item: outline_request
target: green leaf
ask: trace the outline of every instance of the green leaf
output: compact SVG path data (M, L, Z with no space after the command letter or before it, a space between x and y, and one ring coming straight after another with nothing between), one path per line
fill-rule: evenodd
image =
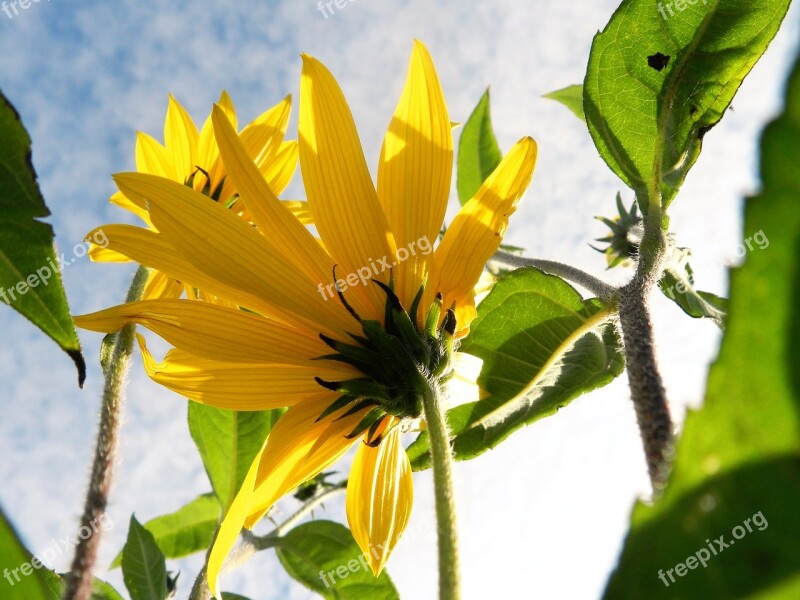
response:
M115 588L108 583L97 578L93 578L91 591L90 600L125 600ZM53 571L43 568L42 572L49 589L49 597L53 600L61 600L66 586L64 579L58 574Z
M281 539L277 551L278 557L289 575L310 589L331 600L392 600L399 599L399 595L385 569L378 577L374 577L366 559L347 528L338 523L321 520L303 524L293 529Z
M556 412L580 395L607 384L622 372L624 361L614 323L615 309L605 307L597 300L583 300L576 290L561 279L532 268L523 268L502 276L490 293L478 306L478 314L460 350L481 358L484 363L478 381L489 397L448 410L448 421L454 437L454 452L457 460L471 459L494 447L519 428ZM430 466L427 432L422 433L407 450L415 471Z
M199 452L215 493L222 507L227 509L241 485L256 455L260 451L267 436L283 411L279 409L268 411L240 412L216 408L189 401L188 416L190 432Z
M583 85L579 84L575 84L546 94L542 97L557 101L564 105L578 117L581 121L585 121L585 117L583 107Z
M250 599L244 596L238 594L226 592L222 592L222 600L250 600Z
M0 596L5 600L58 600L59 596L52 591L50 580L55 575L41 564L23 544L4 512L0 509L0 569L4 577L0 581Z
M789 82L785 113L767 127L761 141L761 178L764 192L745 203L744 231L762 230L769 234L769 248L747 254L745 266L731 270L730 310L718 357L710 371L703 409L688 413L667 489L653 506L638 502L632 514L632 525L617 568L605 593L607 599L647 598L660 599L759 598L777 600L800 598L800 554L796 545L800 537L800 455L797 448L800 437L800 302L800 181L796 172L800 159L800 59ZM708 539L716 551L703 565L679 574L675 566L708 546ZM729 547L721 549L715 542L721 535ZM661 569L669 587L658 578Z
M144 528L151 533L160 549L167 558L179 558L196 552L205 550L210 546L221 515L221 510L219 502L215 495L209 493L198 497L175 512L155 518L145 523ZM121 565L122 552L114 560L110 568L115 568Z
M494 170L502 159L502 154L494 134L490 113L490 102L489 89L487 89L470 116L464 127L459 140L457 164L457 188L459 200L462 205L469 201L477 192L482 184Z
M595 36L584 83L584 107L590 132L601 156L612 170L635 191L643 213L647 214L649 204L661 202L666 209L700 152L702 136L722 118L743 80L768 46L786 14L790 0L765 0L757 3L722 0L688 3L682 0L624 0L604 30Z
M44 582L47 587L47 597L51 600L60 600L64 593L66 587L66 583L59 574L43 566L39 571ZM125 600L118 591L109 583L95 577L92 581L92 590L88 600ZM14 600L15 596L9 596L10 600ZM14 585L20 585L15 582Z
M123 596L119 594L113 586L102 580L94 578L92 587L91 600L124 600Z
M121 564L124 582L132 600L164 600L167 596L167 575L164 555L159 548L152 534L143 527L132 514L126 543L123 549Z
M726 298L720 297L711 293L695 290L693 272L688 262L690 254L689 250L685 248L676 248L673 252L674 256L670 260L659 283L660 290L688 315L694 318L711 318L722 330L724 328L728 302Z
M72 319L70 315L53 244L54 235L51 225L36 220L50 215L36 182L37 176L31 162L31 142L17 112L0 91L0 207L0 299L28 319L59 345L75 362L81 387L85 378L85 363Z

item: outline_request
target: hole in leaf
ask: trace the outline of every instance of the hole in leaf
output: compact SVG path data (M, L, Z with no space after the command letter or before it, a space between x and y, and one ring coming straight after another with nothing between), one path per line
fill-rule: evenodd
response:
M648 65L655 70L660 71L667 66L671 56L667 56L659 52L656 53L647 57Z

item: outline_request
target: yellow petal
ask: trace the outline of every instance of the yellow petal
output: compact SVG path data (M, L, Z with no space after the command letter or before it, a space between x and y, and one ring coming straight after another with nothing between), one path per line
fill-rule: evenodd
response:
M287 141L282 143L275 155L260 169L270 187L276 195L282 193L290 181L296 169L299 155L299 148L296 141Z
M238 131L238 119L232 99L226 90L222 90L218 104L220 106L227 116L229 121L234 129Z
M462 307L461 321L457 321L457 327L461 330L468 326L474 315L474 289L486 263L498 248L507 227L509 216L515 211L517 203L530 182L536 161L537 147L533 138L522 138L508 153L472 199L463 206L446 232L435 253L435 261L438 274L438 285L434 288L444 294L444 307L455 303L457 310Z
M450 121L442 90L431 57L423 44L417 41L413 50L406 83L383 143L378 172L378 194L390 223L399 253L403 247L409 252L406 260L399 263L395 272L398 294L406 306L410 305L427 273L427 255L415 248L418 241L424 238L423 246L432 249L442 225L446 210L452 176L453 144Z
M255 457L241 486L230 506L218 530L210 551L206 568L206 575L209 587L215 598L222 599L219 585L224 563L239 536L250 509L256 478L261 460L268 441L268 437L261 449Z
M331 351L313 332L300 330L244 311L192 300L171 300L163 299L128 303L74 318L80 328L106 333L111 333L130 323L140 324L162 337L172 345L201 357L226 361L258 363L277 363L309 366L317 363L314 359Z
M198 131L193 121L187 112L170 93L164 131L166 151L172 160L177 181L181 183L194 171L197 159Z
M107 240L107 248L141 264L163 272L189 286L213 293L230 300L235 304L265 315L280 317L282 313L269 303L258 297L224 283L198 268L184 257L158 233L130 225L106 225L91 232L86 236L85 241L91 241L92 237L102 231Z
M313 220L311 212L307 202L298 200L284 200L282 202L302 224L306 225L313 224Z
M344 454L357 440L347 438L369 409L365 409L354 414L337 420L335 414L317 422L320 415L338 396L334 393L327 397L301 402L292 407L281 417L271 433L259 469L249 514L244 526L251 528L276 501L297 486L320 473Z
M324 292L324 280L314 279L296 269L290 257L299 249L284 244L279 246L225 207L182 185L163 179L141 174L117 174L114 179L125 195L149 202L151 219L168 243L180 251L181 255L203 272L224 284L264 300L267 304L278 308L319 332L337 332L352 327L352 320L337 302L328 302ZM277 205L289 219L294 219L278 201ZM298 227L303 227L295 220Z
M348 521L354 537L369 562L373 572L377 576L382 571L390 555L407 525L413 502L413 483L410 462L401 442L400 427L393 427L377 447L373 448L364 443L360 443L351 468L348 484L346 504Z
M187 290L187 297L189 297L201 301L233 309L239 309L239 307L234 303L222 297L207 292L203 290L193 288L191 291L191 295L189 295L189 290Z
M200 131L198 139L198 148L197 165L204 169L209 175L209 180L213 180L218 171L222 169L221 161L219 161L219 152L213 132L213 126L210 114L205 121ZM198 179L202 176L202 172L195 177L195 189L201 190L203 186L198 184ZM206 183L205 176L202 181Z
M279 247L292 250L285 253L286 260L313 281L326 282L330 280L334 261L319 245L309 231L275 195L256 166L248 157L245 149L219 109L215 107L213 113L216 135L226 167L240 194L240 199L245 205L254 222L262 233Z
M109 200L112 204L129 211L137 215L152 229L152 224L150 220L149 214L144 204L140 205L135 203L126 197L120 192L116 192L111 196Z
M136 165L138 171L172 179L177 177L173 164L166 150L162 145L149 135L142 132L137 132L135 153Z
M453 375L446 383L447 392L444 396L443 408L447 410L456 406L477 401L485 397L485 393L480 387L477 381L483 365L483 360L477 357L462 351L452 353L451 362L453 369Z
M213 126L212 116L210 113L201 130L198 148L199 156L199 165L207 171L208 178L198 176L195 180L194 189L201 191L206 182L212 191L216 190L221 182L222 186L219 195L221 201L226 201L236 194L235 186L225 178L226 170L220 154ZM218 104L226 116L232 128L236 131L238 121L233 103L227 92L222 91Z
M108 248L108 247L99 246L95 244L91 244L88 251L88 255L92 261L99 262L115 262L119 263L130 262L130 259L126 256Z
M172 299L176 299L180 297L183 291L183 285L173 278L159 271L154 270L150 270L142 295L143 300L157 299L161 298Z
M289 406L314 397L330 397L330 393L325 391L313 377L335 378L338 374L328 369L309 366L303 367L269 364L235 363L203 358L178 349L169 350L162 362L157 362L148 351L144 338L137 334L146 372L156 382L179 394L199 403L225 409L244 411L267 410Z
M263 169L270 161L280 147L285 134L291 110L291 95L288 95L279 103L266 111L243 129L239 135L246 153L259 169Z
M339 265L342 274L347 275L369 265L371 261L385 258L394 261L394 241L369 173L352 115L341 90L330 72L317 59L304 55L301 82L301 96L299 120L300 161L304 184L316 227L326 247ZM368 285L355 289L366 292L378 316L385 304L385 296L378 286ZM382 278L388 280L388 273Z

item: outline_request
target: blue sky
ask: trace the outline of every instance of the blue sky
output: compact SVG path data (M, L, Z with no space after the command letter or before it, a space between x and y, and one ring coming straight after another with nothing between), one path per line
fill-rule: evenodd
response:
M10 19L0 11L0 87L18 109L33 138L33 156L61 251L69 254L93 226L133 220L106 202L113 189L110 173L134 169L134 132L139 129L161 139L168 92L174 94L199 122L224 88L231 93L242 123L290 93L297 99L301 51L318 57L334 72L348 97L373 174L383 134L403 84L413 38L426 42L436 62L452 119L463 122L486 86L491 84L495 127L503 149L525 134L539 142L539 161L532 185L510 225L507 242L527 248L530 255L570 262L610 280L623 280L626 272L604 272L603 259L586 244L605 233L593 215L614 215L613 197L621 185L598 157L584 126L563 108L541 95L582 80L592 36L606 23L617 3L611 1L469 2L454 0L353 0L325 18L313 0L219 3L201 1L85 3L41 0ZM646 472L624 377L599 392L580 399L558 415L519 432L499 448L457 468L466 600L498 595L555 598L597 598L622 542L631 502L647 488ZM0 349L0 500L35 552L74 532L81 508L99 405L98 334L80 333L91 369L85 390L78 390L69 359L10 309L0 309L0 329L6 342ZM693 265L701 288L724 294L727 267L738 259L741 198L758 190L755 172L757 133L780 107L780 93L798 32L798 12L795 6L775 41L733 102L734 110L704 139L704 152L672 210L672 223L680 244L694 249ZM148 381L137 361L132 370L117 480L110 514L115 524L102 547L102 564L107 564L123 543L131 511L143 520L174 510L209 487L186 428L184 400ZM663 373L676 417L701 401L707 364L714 358L719 335L712 323L690 321L667 301L657 297L653 304ZM404 598L433 599L435 586L435 543L430 476L415 475L416 497L410 526L387 567ZM131 267L92 264L84 257L65 269L64 279L73 312L80 313L115 304L123 299ZM283 576L272 553L266 552L248 567L225 579L225 588L259 599L315 597ZM169 564L181 574L182 597L201 564L196 558ZM333 503L325 515L342 518L341 504ZM64 570L69 557L60 557L51 566ZM295 180L288 195L299 197L302 189ZM105 576L122 587L118 571Z

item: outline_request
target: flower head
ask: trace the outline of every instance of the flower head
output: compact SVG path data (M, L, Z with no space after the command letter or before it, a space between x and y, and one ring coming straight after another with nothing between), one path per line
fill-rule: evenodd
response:
M474 290L485 264L498 247L510 216L531 179L536 157L536 142L524 137L514 146L472 199L463 206L434 250L448 201L453 160L451 124L436 72L425 46L415 43L406 84L382 145L376 188L370 176L350 110L332 74L315 58L303 56L299 126L300 163L308 202L320 241L279 201L252 161L220 106L211 115L222 158L256 227L182 185L146 174L125 174L115 177L121 191L137 205L147 206L156 232L122 225L105 229L112 248L135 260L226 298L244 310L212 304L164 299L127 304L78 318L80 327L108 333L132 322L144 325L175 346L159 364L141 343L147 371L154 380L196 401L241 411L290 406L273 429L226 514L208 561L209 584L216 594L222 564L243 527L251 528L284 495L323 471L352 447L358 445L347 485L347 516L354 536L376 574L382 570L409 520L413 493L410 463L401 442L401 433L420 416L420 387L441 386L452 373L450 357L475 315Z
M137 132L135 155L138 172L159 176L185 185L227 206L244 218L250 220L250 215L238 198L238 191L232 179L228 177L215 136L210 114L199 131L186 109L170 94L165 121L163 145L146 133ZM296 141L284 140L292 99L288 97L266 111L237 133L246 152L276 194L280 194L288 184L296 168L298 154ZM179 298L185 290L190 298L199 293L157 270L151 270L145 287L144 298ZM110 197L112 203L139 216L149 227L153 228L147 206L132 200L120 191ZM123 262L129 260L125 255L94 243L89 251L92 260L103 262ZM235 131L238 121L234 105L228 93L223 90L218 104ZM307 203L289 200L286 205L305 223L310 222ZM199 298L212 299L200 290Z

